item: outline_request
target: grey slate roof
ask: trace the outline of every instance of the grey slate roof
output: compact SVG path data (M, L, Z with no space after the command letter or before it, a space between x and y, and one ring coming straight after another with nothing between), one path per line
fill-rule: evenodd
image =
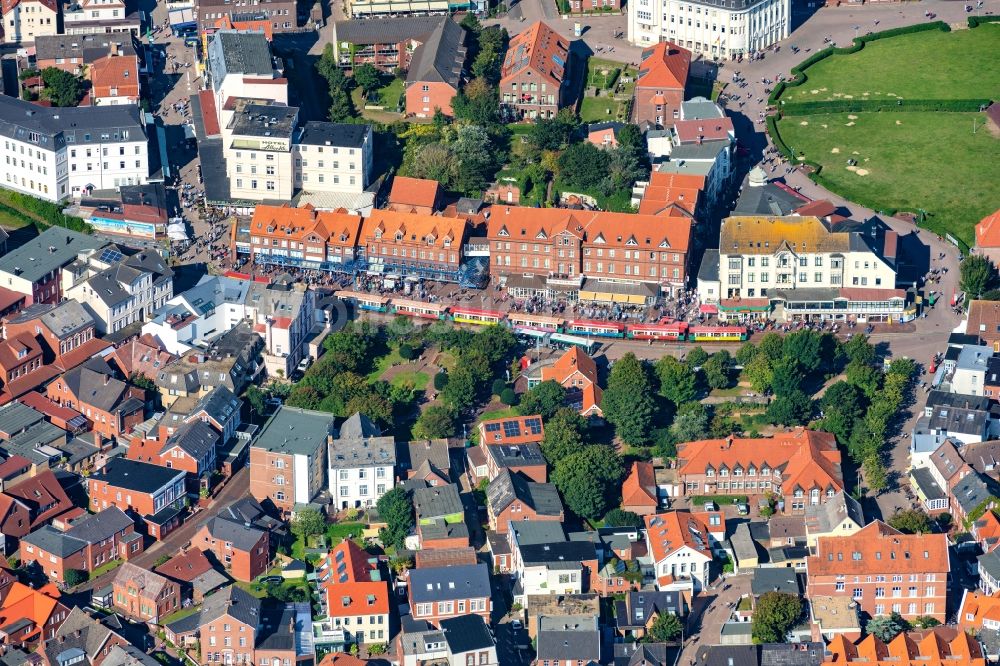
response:
M334 28L335 42L347 42L351 44L395 44L412 40L424 42L442 20L452 20L448 17L434 16L410 16L403 18L380 18L376 20L365 20L355 19L336 22Z
M544 661L581 661L585 664L592 663L599 663L601 655L600 646L600 635L597 629L589 627L588 628L556 630L552 629L540 629L537 636L537 659Z
M491 593L488 570L484 562L472 565L418 569L410 571L410 595L413 603L420 603L490 597Z
M405 443L406 452L400 451L401 455L397 459L407 456L406 465L409 469L416 470L425 462L429 462L432 468L444 472L450 469L450 460L448 443L446 439L437 439L435 440L418 440Z
M107 244L100 239L60 227L51 227L28 242L0 257L0 272L16 275L30 282L37 282L50 272L57 270L74 260L81 250L95 249ZM11 131L11 122L23 122L25 117L25 108L15 112L7 107L9 103L16 102L41 112L48 112L45 108L5 96L0 94L0 134L27 141L26 137L13 136L19 133ZM79 107L90 109L120 109L125 107L115 106L102 106L98 107ZM7 113L12 113L18 120L7 120ZM74 301L69 301L82 311L82 306ZM60 130L56 126L49 130L54 134ZM55 309L51 305L39 309L50 310ZM14 320L20 320L21 316L17 315ZM70 109L56 109L64 112ZM21 314L33 308L29 307Z
M317 121L308 121L302 129L297 143L311 145L362 148L370 127L368 125L336 123Z
M422 524L419 527L421 539L425 541L462 538L467 540L469 537L469 532L468 527L464 521L453 523L448 523L441 519L435 519L432 523Z
M413 491L413 503L418 519L442 518L449 515L464 512L457 484L446 484L448 485L418 488Z
M206 527L213 538L222 541L232 543L234 549L245 551L249 551L256 546L265 532L253 526L248 527L244 524L229 520L217 515L206 523Z
M754 569L751 581L751 590L754 597L769 592L775 591L798 596L801 594L797 575L794 568L780 567L760 568Z
M725 115L721 108L715 103L703 97L695 97L681 103L682 116L686 120L706 120L710 119L721 118Z
M47 524L22 537L23 541L57 557L64 558L85 548L87 544L83 540L72 537Z
M509 530L513 531L517 544L521 546L562 541L566 539L562 524L560 522L545 520L529 520L525 521L514 521L509 524Z
M773 183L768 183L761 186L751 186L746 178L732 215L788 215L805 204L805 200Z
M522 545L520 549L522 562L526 565L544 564L551 569L565 568L574 569L579 568L581 562L597 559L596 550L593 543L586 541L564 541L547 544Z
M93 618L78 606L73 606L63 623L55 631L54 636L45 642L42 648L48 658L49 663L58 663L56 656L68 649L76 648L81 650L92 659L97 656L98 652L102 648L113 631Z
M97 513L76 521L66 533L68 535L92 544L109 538L135 524L133 520L119 508L112 506Z
M328 435L333 432L334 418L329 413L282 406L269 419L254 442L253 447L275 452L292 454L311 455L324 446Z
M107 135L108 139L101 139L102 143L127 140L133 141L140 136L145 137L145 128L138 106L134 104L122 105L67 107L41 107L26 101L0 94L0 134L20 141L35 143L41 149L49 151L60 149L68 143L85 146L94 141L94 136ZM67 234L67 229L54 226L41 235L54 230L56 238ZM61 256L64 249L59 245L66 245L64 241L56 244L57 250L54 254ZM105 244L97 239L91 239L95 247ZM38 133L37 140L32 140L31 133ZM47 271L33 273L40 276ZM39 267L34 265L33 270L37 271Z
M760 646L760 666L818 666L824 662L825 650L823 643L813 642L808 642L794 645L790 644L766 644Z
M102 666L158 666L160 662L155 659L133 645L128 645L123 647L116 644L102 662Z
M667 647L665 643L615 643L614 648L614 666L668 666Z
M493 637L484 619L478 615L470 614L441 620L440 625L452 655L456 655L476 650L487 650L495 646Z
M239 74L264 77L271 77L273 70L269 44L263 33L231 30L221 30L216 32L208 47L209 59L209 68L212 73L214 85L218 88L222 77L228 74Z
M101 57L107 56L115 46L121 55L136 55L130 32L110 34L62 35L40 35L35 37L35 43L36 59L43 60L62 58L70 59L74 57L81 58L86 65Z
M261 600L235 585L232 585L206 598L200 613L201 624L210 623L227 614L238 621L253 627L257 627L259 623L261 614Z
M226 386L220 385L201 397L190 414L198 414L202 411L211 418L223 424L235 413L239 411L242 401Z
M180 426L165 446L165 450L175 445L179 447L197 461L201 461L209 452L214 450L219 440L219 433L207 423L200 420L194 420Z
M695 661L699 666L758 666L758 647L751 645L704 645L699 647L696 654Z
M116 458L111 460L98 472L94 474L89 478L107 482L111 486L124 488L138 492L153 492L185 475L184 470L178 470L124 458Z
M465 29L447 17L433 30L426 42L417 47L411 60L406 80L408 84L420 82L441 82L446 83L457 89L459 84L466 56L465 39Z
M706 249L703 255L698 274L698 279L708 281L719 281L719 249Z
M563 508L555 487L552 483L539 483L533 482L519 472L512 474L507 470L502 470L499 475L487 486L487 500L495 516L516 500L520 500L530 507L539 515L545 515L556 516L562 514Z
M992 496L999 494L995 482L977 473L970 473L961 479L953 488L951 493L953 499L963 510L966 515Z
M627 592L626 602L622 604L627 610L618 614L617 621L619 627L645 626L646 622L655 614L661 615L667 613L680 617L683 612L683 603L678 592L667 591L643 590Z
M338 435L329 446L329 464L331 469L335 469L374 465L394 465L396 457L395 439L391 436L382 436L381 430L366 416L356 412L342 424Z
M807 532L820 533L827 533L835 526L841 523L845 518L849 518L861 527L866 524L860 503L849 494L844 491L840 491L821 505L810 505L806 507L805 517Z
M79 401L105 411L112 411L119 402L125 392L126 384L110 375L101 373L85 365L81 365L63 374L62 380Z
M31 426L43 420L44 416L36 410L17 401L15 401L0 407L0 431L11 434L22 432Z

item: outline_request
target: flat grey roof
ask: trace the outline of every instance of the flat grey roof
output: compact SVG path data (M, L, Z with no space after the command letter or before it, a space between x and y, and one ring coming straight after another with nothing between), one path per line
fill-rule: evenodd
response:
M40 280L49 273L57 270L74 260L80 251L97 249L108 243L97 238L60 227L51 227L28 242L0 257L0 272L7 273L34 283ZM113 107L93 107L97 108L115 108ZM4 96L0 98L11 99Z
M273 452L304 455L313 455L327 444L327 436L333 432L334 416L328 413L285 406L281 406L264 426L260 434L252 446Z

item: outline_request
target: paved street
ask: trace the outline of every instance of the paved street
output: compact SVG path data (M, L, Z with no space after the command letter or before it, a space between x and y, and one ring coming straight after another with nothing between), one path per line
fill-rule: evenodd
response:
M702 645L720 645L721 630L732 614L733 606L742 596L750 593L751 576L747 574L727 576L724 584L717 581L714 589L705 590L695 598L686 623L685 643L677 664L687 666L693 663L697 649Z
M249 467L244 467L233 476L208 509L201 511L163 539L148 546L144 552L128 561L140 567L152 569L157 559L166 554L173 555L178 553L182 548L206 522L239 499L248 494L249 484ZM117 568L74 589L74 593L90 590L110 584L116 574Z

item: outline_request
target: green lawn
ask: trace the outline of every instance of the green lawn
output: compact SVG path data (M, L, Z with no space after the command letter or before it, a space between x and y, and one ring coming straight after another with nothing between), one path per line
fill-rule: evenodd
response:
M117 559L108 562L94 569L90 574L90 580L93 580L102 575L118 567L122 564L122 560Z
M787 146L796 154L823 165L819 178L820 184L845 198L876 210L926 211L929 216L922 225L939 234L949 232L971 245L974 239L974 224L998 207L997 186L1000 181L1000 141L984 127L982 114L913 112L903 113L822 114L783 118L778 125L778 130ZM848 169L847 159L857 159L857 171ZM978 119L979 129L976 134L972 133L974 119Z
M406 371L395 375L390 382L392 386L397 387L409 386L416 391L425 391L430 378L426 373L415 371Z
M358 537L365 528L365 524L358 522L345 522L343 523L336 523L328 526L326 533L329 542L331 546L335 546L341 541L349 536Z
M580 106L579 115L582 122L586 123L590 123L610 121L624 121L620 116L624 113L625 103L617 101L610 97L602 97L597 98L593 97L586 97L582 99Z
M373 370L369 373L367 377L369 381L377 381L386 370L394 364L398 364L404 362L398 351L398 347L393 347L389 353L376 359Z
M405 82L401 79L394 77L388 84L377 91L378 104L386 108L386 110L393 111L400 105L400 101L405 92Z
M511 408L497 409L484 412L479 418L479 422L494 419L518 416L515 408L509 407Z
M587 61L587 87L599 87L603 89L608 89L616 82L622 71L623 65L624 64L592 57Z
M195 614L200 610L200 606L195 606L193 605L186 608L183 608L175 612L164 618L162 624L168 624Z
M806 69L807 81L801 86L787 89L781 98L790 101L811 101L841 99L882 99L898 97L916 99L963 99L996 98L1000 89L1000 67L996 66L996 55L1000 47L1000 24L986 24L973 29L949 32L931 31L893 37L867 43L859 52L847 55L833 55Z

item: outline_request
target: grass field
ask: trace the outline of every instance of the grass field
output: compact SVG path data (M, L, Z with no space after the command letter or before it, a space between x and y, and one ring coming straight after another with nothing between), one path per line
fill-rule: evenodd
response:
M781 98L788 101L812 101L842 99L881 99L897 97L915 99L956 99L997 98L1000 91L1000 67L996 67L996 55L1000 48L1000 24L985 24L973 29L948 32L933 31L898 36L868 43L857 53L846 55L833 55L806 69L807 80L804 85L787 89Z
M625 102L619 102L610 97L585 97L581 102L579 113L581 121L585 123L589 123L622 120L621 116L624 111ZM608 113L609 108L611 112Z
M795 153L824 166L818 178L821 185L852 201L876 210L926 211L929 217L922 225L938 233L948 232L972 245L974 224L998 206L997 185L1000 181L1000 140L984 127L981 113L904 113L822 114L783 118L777 127L787 146ZM847 159L857 159L857 170L848 170ZM979 121L977 134L972 133L974 118Z
M392 386L396 387L409 386L416 391L424 391L429 381L429 377L426 373L417 371L402 372L394 376L390 382Z

